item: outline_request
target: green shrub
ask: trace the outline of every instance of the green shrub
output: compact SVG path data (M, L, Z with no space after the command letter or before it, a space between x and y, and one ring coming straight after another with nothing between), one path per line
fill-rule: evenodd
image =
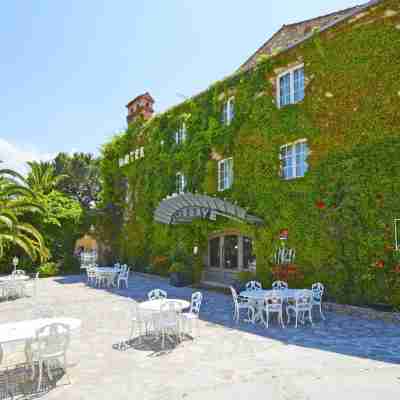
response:
M181 272L182 273L186 272L187 268L185 266L183 262L175 262L170 266L169 271L170 275L172 273L177 273Z
M49 277L58 275L59 271L59 269L56 264L57 263L52 262L48 262L41 265L38 270L40 278L41 277Z

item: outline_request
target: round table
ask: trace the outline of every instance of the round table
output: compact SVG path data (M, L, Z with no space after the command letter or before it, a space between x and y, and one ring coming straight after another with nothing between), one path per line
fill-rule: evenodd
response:
M0 277L0 282L4 282L23 281L29 280L31 278L27 275L6 275L8 276Z
M266 290L265 289L257 290L247 290L240 292L239 296L244 297L253 300L264 300L267 295L273 292L280 292L284 298L285 300L295 298L297 294L306 289L291 289L286 289L274 290L270 289Z
M253 323L259 320L263 321L263 307L264 303L263 302L266 296L273 292L280 292L283 298L286 302L290 299L296 298L297 294L301 292L306 289L292 289L286 288L288 289L283 289L275 290L271 289L265 290L266 289L252 290L246 290L239 293L240 297L243 297L253 301L256 308L256 312L254 316L252 321Z
M177 311L181 312L183 310L189 307L190 307L190 303L188 301L179 299L158 299L154 300L151 300L140 303L140 308L142 311L149 312L160 312L160 309L161 305L170 302L174 302L176 307Z

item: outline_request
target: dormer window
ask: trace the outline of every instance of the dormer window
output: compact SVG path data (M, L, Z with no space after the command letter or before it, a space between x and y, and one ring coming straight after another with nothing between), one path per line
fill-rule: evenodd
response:
M280 108L285 106L289 104L294 104L300 102L304 99L305 94L304 77L304 65L291 69L278 76L277 81L277 93L278 107Z
M175 141L177 145L184 143L184 142L186 138L186 126L185 122L182 122L179 127L177 131L175 133Z
M222 117L222 123L225 125L230 125L234 117L234 98L232 97L229 99L223 104Z
M176 175L176 193L181 194L185 192L186 186L186 179L184 175L180 172L179 171Z

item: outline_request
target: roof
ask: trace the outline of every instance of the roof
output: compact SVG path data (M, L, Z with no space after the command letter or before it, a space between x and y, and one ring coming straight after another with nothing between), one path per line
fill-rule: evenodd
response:
M258 57L263 54L271 56L298 45L313 35L313 30L318 29L320 32L337 24L346 19L354 16L360 13L366 9L378 3L383 0L372 0L367 3L328 14L288 25L284 25L269 39L252 55L247 59L245 63L238 69L242 71L248 70L256 65Z
M153 103L154 103L154 99L152 97L149 93L150 92L146 92L146 93L136 96L133 100L129 101L126 107L128 107L133 103L134 103L140 99L146 99Z

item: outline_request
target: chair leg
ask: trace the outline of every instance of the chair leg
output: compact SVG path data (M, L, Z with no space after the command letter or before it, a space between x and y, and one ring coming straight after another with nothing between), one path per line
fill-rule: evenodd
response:
M312 313L312 309L309 309L309 319L312 326L313 326Z
M39 371L38 382L37 391L40 391L41 387L42 380L43 366L43 361L39 360Z
M319 306L320 311L320 315L323 320L325 320L325 317L322 311L322 303L320 303Z
M295 321L295 328L298 328L298 313L296 310Z

